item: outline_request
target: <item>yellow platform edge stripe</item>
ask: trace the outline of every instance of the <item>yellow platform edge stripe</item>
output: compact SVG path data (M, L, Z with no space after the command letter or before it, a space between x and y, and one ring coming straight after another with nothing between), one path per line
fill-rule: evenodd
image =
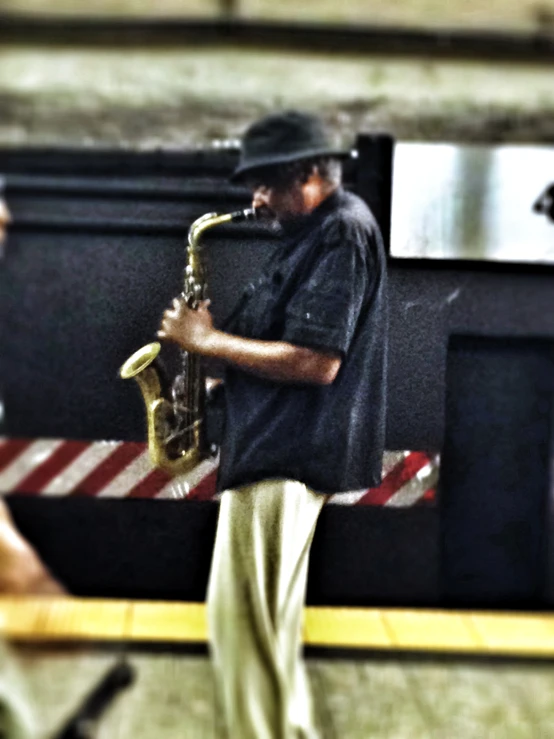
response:
M376 650L481 654L554 658L554 614L495 613L417 609L408 610L368 608L306 607L303 640L306 646ZM201 643L207 640L206 608L202 603L131 601L70 598L22 598L0 597L0 632L5 638L36 643L62 641L116 641Z

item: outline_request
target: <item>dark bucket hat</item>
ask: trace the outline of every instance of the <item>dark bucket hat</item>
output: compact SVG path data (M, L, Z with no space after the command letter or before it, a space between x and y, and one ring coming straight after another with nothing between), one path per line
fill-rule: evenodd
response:
M243 136L239 163L231 177L231 181L238 181L248 172L261 168L318 156L348 157L350 153L333 146L320 119L313 115L296 111L286 111L268 115L251 125Z

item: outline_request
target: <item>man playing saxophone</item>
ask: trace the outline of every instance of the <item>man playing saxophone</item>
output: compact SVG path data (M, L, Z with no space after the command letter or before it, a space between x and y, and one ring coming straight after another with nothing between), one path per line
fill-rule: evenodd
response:
M387 289L385 253L378 227L366 203L341 187L341 159L345 154L332 146L320 121L313 115L291 111L267 116L250 126L243 137L240 163L233 177L252 189L252 204L262 216L279 223L283 240L256 283L248 287L224 331L214 329L207 300L193 311L179 298L164 314L158 337L175 342L186 351L225 361L225 422L219 474L220 509L207 598L211 650L230 735L234 739L282 739L317 737L307 677L300 657L302 614L306 588L308 556L317 520L328 495L375 486L380 483L385 423L385 382L387 339Z

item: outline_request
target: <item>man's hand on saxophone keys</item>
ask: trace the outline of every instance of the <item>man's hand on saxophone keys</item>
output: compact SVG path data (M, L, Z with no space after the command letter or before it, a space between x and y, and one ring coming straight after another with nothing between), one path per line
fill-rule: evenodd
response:
M214 332L213 320L209 310L210 300L200 301L197 309L189 308L184 298L180 297L174 299L171 307L164 312L160 328L157 334L158 338L175 342L184 350L199 354L203 354Z

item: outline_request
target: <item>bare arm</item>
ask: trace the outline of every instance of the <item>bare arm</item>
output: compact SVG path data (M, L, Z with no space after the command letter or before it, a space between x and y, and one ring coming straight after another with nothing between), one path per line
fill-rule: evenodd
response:
M336 376L341 363L340 357L281 341L274 342L248 339L214 330L204 350L204 355L219 358L250 372L269 379L284 382L301 382L324 385L332 383Z
M184 349L205 356L223 360L259 376L280 382L300 382L322 385L331 384L335 378L341 365L340 356L303 347L280 341L265 341L245 338L229 334L215 329L208 309L209 301L203 301L197 310L190 310L182 299L175 299L172 308L165 312L158 337L174 341Z

